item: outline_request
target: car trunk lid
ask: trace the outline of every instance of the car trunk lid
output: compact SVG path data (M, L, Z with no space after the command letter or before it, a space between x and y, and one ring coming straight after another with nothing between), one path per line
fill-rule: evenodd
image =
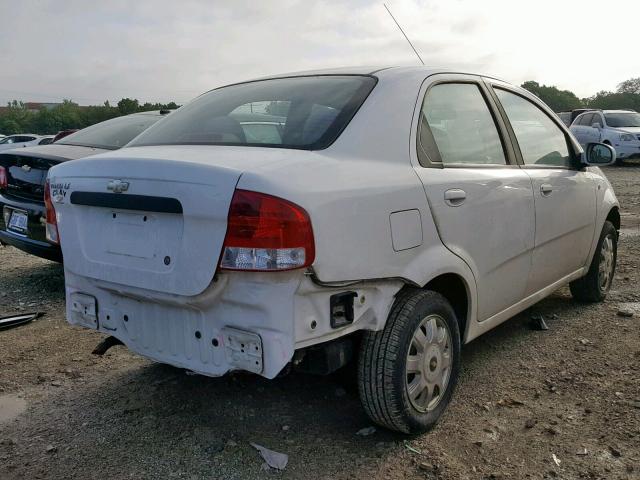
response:
M180 295L195 295L201 293L211 282L216 270L225 237L229 207L242 170L223 164L218 164L197 154L189 161L189 153L183 151L180 160L175 159L175 149L153 149L151 156L148 149L141 148L85 159L56 167L50 173L51 196L58 216L58 225L66 268L79 275L116 284Z
M24 200L43 204L44 186L48 171L53 166L65 161L99 153L105 150L86 147L51 145L46 146L25 148L7 152L0 153L0 166L4 167L7 173L7 186L3 193L18 200Z

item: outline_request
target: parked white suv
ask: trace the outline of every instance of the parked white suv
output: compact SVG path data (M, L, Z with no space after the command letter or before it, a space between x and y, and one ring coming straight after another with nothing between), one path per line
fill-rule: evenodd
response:
M421 432L433 426L449 402L460 371L460 347L570 282L572 294L582 301L603 301L613 281L620 216L613 188L595 164L608 164L616 159L612 147L591 143L585 153L554 113L527 91L491 78L428 69L405 68L337 70L270 78L228 86L206 93L147 130L124 149L58 165L49 171L47 228L52 239L60 238L64 257L68 321L114 336L134 351L149 358L211 376L242 369L271 379L289 367L328 374L356 358L362 404L375 423L403 432Z
M601 142L613 146L616 151L616 155L619 160L640 158L640 114L633 111L621 110L595 110L584 113L577 117L571 125L570 130L582 145L593 142Z

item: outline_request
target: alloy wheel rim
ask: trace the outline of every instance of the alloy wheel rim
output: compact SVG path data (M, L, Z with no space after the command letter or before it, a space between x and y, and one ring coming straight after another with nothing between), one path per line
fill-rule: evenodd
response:
M614 259L614 245L612 236L609 234L604 239L601 248L599 267L599 274L598 278L601 291L607 291L610 286L613 277Z
M406 386L408 398L415 409L421 412L427 412L435 409L442 399L447 389L451 373L452 361L451 334L446 322L440 315L432 314L423 319L413 334L406 360Z

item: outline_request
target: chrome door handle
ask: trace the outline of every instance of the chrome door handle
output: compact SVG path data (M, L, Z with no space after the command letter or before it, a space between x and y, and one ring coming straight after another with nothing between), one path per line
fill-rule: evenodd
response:
M553 190L553 186L549 184L542 184L540 187L540 191L543 196L547 196L551 194Z
M445 203L450 206L458 206L465 202L466 196L466 191L459 189L450 189L446 191L445 190L444 195Z

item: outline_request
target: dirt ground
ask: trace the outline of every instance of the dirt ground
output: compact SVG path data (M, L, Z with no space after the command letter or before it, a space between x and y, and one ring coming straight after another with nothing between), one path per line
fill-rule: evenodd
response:
M612 292L605 304L581 305L573 302L566 288L463 348L463 373L452 404L437 427L426 435L410 438L379 429L369 436L357 436L356 431L371 425L360 406L356 393L332 377L324 378L296 374L270 381L244 374L215 379L188 375L182 370L156 364L128 352L124 347L114 347L102 358L89 353L103 337L97 333L68 326L64 319L63 271L59 265L27 255L9 247L0 248L0 315L41 309L46 315L30 324L0 332L0 478L154 479L159 478L214 479L291 478L444 479L640 479L640 209L640 165L606 169L620 199L623 214L617 273ZM263 462L250 441L289 455L289 464L282 473L263 471ZM532 314L543 314L550 330L536 332L529 327ZM617 315L621 307L636 311L631 319Z

